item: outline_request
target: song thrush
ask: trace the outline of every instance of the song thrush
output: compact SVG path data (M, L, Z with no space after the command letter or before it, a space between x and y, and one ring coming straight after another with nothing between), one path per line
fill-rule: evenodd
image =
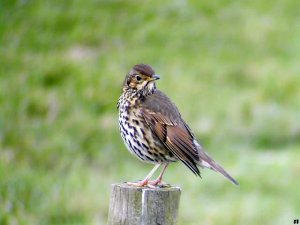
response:
M156 186L161 183L164 172L170 162L175 162L179 160L183 163L195 174L200 176L200 172L197 166L209 168L222 174L232 182L237 185L237 181L233 178L203 150L203 148L196 139L194 135L189 127L182 118L176 106L163 92L159 91L156 87L155 81L160 78L149 65L144 64L140 64L134 66L126 76L123 85L123 91L118 101L120 133L129 151L143 161L156 164L149 174L141 181L129 184L137 186ZM162 172L156 180L150 181L151 177L154 173L162 164L164 166Z

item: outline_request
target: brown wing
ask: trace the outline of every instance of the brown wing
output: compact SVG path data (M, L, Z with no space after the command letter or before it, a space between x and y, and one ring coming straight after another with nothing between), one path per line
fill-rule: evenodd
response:
M147 123L155 134L168 150L172 152L175 156L185 164L191 171L200 176L200 172L197 166L197 161L199 161L199 154L195 145L193 141L194 138L191 132L185 123L181 118L181 116L177 108L170 100L166 95L161 92L157 90L153 94L148 96L141 104L144 118Z

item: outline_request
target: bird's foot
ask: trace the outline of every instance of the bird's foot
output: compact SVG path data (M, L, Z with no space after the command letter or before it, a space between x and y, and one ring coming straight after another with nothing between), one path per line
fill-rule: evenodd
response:
M162 181L162 179L160 178L158 178L152 181L148 181L148 184L155 186L159 185Z
M135 182L126 182L126 184L132 186L136 187L140 187L157 188L166 188L172 186L169 184L165 183L158 179L152 181L148 180L144 180Z
M140 187L144 187L148 185L149 179L143 179L145 180L134 182L127 182L125 183L131 186Z
M161 179L158 178L158 179L151 181L148 182L148 186L150 185L154 187L155 188L166 188L171 187L171 185L161 181L163 180Z

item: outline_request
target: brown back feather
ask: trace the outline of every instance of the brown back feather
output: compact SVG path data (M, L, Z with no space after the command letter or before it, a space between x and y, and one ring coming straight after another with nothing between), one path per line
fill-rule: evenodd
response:
M197 149L193 142L194 138L189 129L185 123L182 119L180 114L177 108L170 100L167 96L160 91L156 90L153 94L148 96L142 104L143 115L145 120L152 130L168 150L169 150L190 169L196 174L200 176L200 172L197 167L197 163L199 160L199 154Z

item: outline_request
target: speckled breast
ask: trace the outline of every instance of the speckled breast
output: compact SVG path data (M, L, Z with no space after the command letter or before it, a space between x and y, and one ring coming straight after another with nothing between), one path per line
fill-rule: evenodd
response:
M151 163L155 163L172 162L177 161L174 157L172 153L164 147L163 143L155 136L144 120L140 110L136 107L133 106L132 102L125 100L121 95L119 102L119 125L120 133L125 144L129 151L136 156L141 160Z

